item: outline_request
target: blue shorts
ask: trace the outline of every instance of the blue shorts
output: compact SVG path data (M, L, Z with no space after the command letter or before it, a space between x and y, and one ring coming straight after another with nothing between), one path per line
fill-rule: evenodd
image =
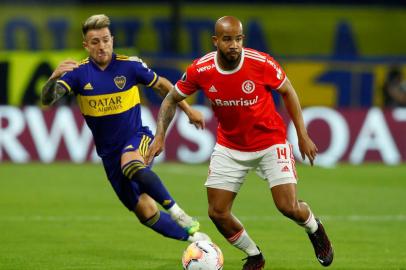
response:
M120 152L111 156L102 159L104 168L108 178L115 192L121 201L130 211L134 211L135 207L138 203L139 197L144 191L140 187L135 181L131 181L123 175L121 168L121 155L126 152L130 151L134 151L138 149L143 154L147 150L153 139L153 136L149 129L143 129L135 134L134 136L127 140Z

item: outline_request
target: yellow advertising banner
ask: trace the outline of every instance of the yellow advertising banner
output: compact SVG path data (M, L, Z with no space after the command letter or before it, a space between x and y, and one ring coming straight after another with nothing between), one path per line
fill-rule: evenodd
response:
M349 107L359 106L365 107L382 105L382 87L386 78L390 65L384 63L340 62L306 59L302 60L277 59L285 70L297 92L304 107L310 106ZM58 64L65 59L71 59L79 61L87 57L85 50L73 51L53 51L0 53L0 67L3 78L0 82L0 104L18 105L38 104L41 88ZM166 77L174 83L179 79L192 59L177 58L165 59L149 57L142 59L160 75ZM143 104L159 105L159 103L141 91ZM204 97L198 94L189 98L189 102L203 104ZM402 65L400 70L406 73L406 65ZM281 102L276 94L275 99L277 105ZM128 51L123 54L133 55L132 51Z

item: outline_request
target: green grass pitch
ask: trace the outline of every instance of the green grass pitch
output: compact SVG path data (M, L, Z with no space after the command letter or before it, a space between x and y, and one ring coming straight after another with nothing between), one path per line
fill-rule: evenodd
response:
M164 238L138 223L137 219L121 205L106 179L101 165L45 164L14 165L16 164L0 164L0 270L58 269L109 270L164 270L181 269L180 256L188 243ZM358 166L341 165L333 169L314 168L298 165L299 180L298 189L299 198L306 200L311 206L316 215L320 216L333 243L335 250L335 260L329 269L353 270L368 269L406 269L406 165L390 167L376 164ZM301 228L277 212L266 183L251 172L235 203L234 212L244 224L250 235L262 249L267 261L265 269L279 270L296 269L323 269L315 259L309 240ZM155 171L159 174L181 206L200 219L203 231L207 232L223 251L225 259L225 270L241 269L243 253L228 244L217 231L207 216L206 194L203 185L207 172L207 165L189 165L169 163L155 166Z

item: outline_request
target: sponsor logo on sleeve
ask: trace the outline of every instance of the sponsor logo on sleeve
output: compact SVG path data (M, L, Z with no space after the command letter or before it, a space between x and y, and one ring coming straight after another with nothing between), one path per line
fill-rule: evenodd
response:
M267 61L268 65L269 64L274 68L277 74L276 75L276 76L278 80L282 80L282 76L283 77L281 68L277 66L274 62L269 59Z
M215 68L215 64L213 64L215 63L211 64L197 68L197 72L199 73L210 70L213 68Z

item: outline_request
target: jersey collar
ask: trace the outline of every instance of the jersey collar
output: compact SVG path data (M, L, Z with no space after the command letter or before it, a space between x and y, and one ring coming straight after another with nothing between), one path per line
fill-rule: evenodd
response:
M244 48L243 48L241 53L241 57L240 62L237 67L232 70L223 70L218 63L217 58L217 51L215 52L214 59L216 69L219 73L227 75L232 74L238 72L241 68L243 64L245 56Z
M110 63L108 65L104 70L100 69L100 67L95 63L91 57L89 57L90 61L90 62L93 66L95 68L101 71L105 71L111 69L111 68L114 64L116 61L116 55L113 51L112 56L112 58Z

